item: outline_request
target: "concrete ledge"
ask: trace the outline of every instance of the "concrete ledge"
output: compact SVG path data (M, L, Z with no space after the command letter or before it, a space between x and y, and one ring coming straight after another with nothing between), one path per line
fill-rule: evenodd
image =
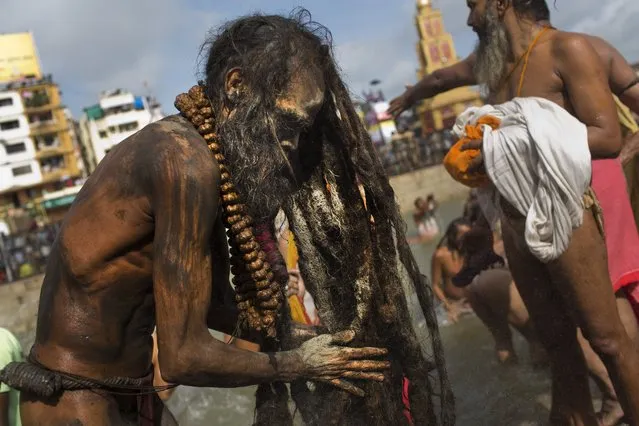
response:
M396 194L397 200L403 213L413 212L414 208L414 200L419 197L425 198L428 194L432 193L435 197L437 201L441 202L455 198L463 198L468 196L470 189L452 179L442 164L404 174L390 178L390 182Z
M0 326L9 330L17 337L21 344L24 352L28 353L33 342L37 318L37 311L40 292L43 280L43 275L38 275L24 280L18 281L12 283L0 285Z

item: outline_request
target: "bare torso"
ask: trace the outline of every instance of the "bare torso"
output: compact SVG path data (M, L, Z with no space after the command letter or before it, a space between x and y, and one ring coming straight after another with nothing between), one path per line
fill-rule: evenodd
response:
M188 122L176 115L151 125L121 143L111 151L87 181L66 217L52 251L47 268L40 301L36 340L32 353L38 361L49 368L99 379L112 376L143 377L151 371L152 335L155 324L155 310L152 278L154 227L149 176L159 150L171 149L170 144L178 144L195 155L210 158L210 167L216 167L204 142ZM223 225L218 218L213 242L214 281L228 287L228 256Z
M538 97L547 99L562 107L588 126L589 146L593 159L610 157L611 147L618 143L611 131L601 129L609 128L611 117L616 122L616 114L607 114L616 111L614 103L611 98L608 84L592 84L595 79L608 83L610 61L605 61L607 45L602 41L594 37L588 37L581 34L565 32L548 29L533 46L528 59L527 66L522 65L527 61L521 61L509 78L502 86L500 90L491 96L490 103L499 104L517 97ZM508 203L503 203L507 214L518 216ZM575 67L591 67L587 73L575 72ZM585 65L580 63L579 55L584 56ZM594 138L599 140L596 146L591 143ZM608 136L609 141L596 134ZM560 143L570 143L570 140L565 140ZM598 66L593 66L598 58ZM592 107L598 104L600 109ZM575 73L581 77L574 78Z
M553 42L558 33L557 31L547 31L538 41L531 52L528 63L523 77L524 79L521 93L517 93L519 84L523 69L522 65L518 66L511 75L509 79L503 84L500 91L491 95L491 103L496 104L500 104L510 100L518 96L528 97L532 96L544 98L552 101L570 111L571 106L564 94L564 89L562 80L553 64L555 63L553 50Z
M434 253L435 261L440 264L442 276L441 279L441 284L446 297L455 300L459 300L464 298L464 290L455 286L452 281L452 278L459 273L463 265L463 260L461 256L453 253L446 247L441 247Z

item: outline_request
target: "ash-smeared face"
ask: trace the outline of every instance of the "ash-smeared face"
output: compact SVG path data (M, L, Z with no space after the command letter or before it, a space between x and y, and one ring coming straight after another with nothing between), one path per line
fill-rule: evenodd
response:
M309 168L320 159L311 158L321 140L314 125L325 98L325 89L323 79L320 74L311 70L302 70L294 74L288 91L277 97L274 107L267 108L258 100L253 100L248 96L238 101L235 107L217 129L227 161L235 183L252 216L259 221L270 219L275 215L287 197L293 193L310 173Z

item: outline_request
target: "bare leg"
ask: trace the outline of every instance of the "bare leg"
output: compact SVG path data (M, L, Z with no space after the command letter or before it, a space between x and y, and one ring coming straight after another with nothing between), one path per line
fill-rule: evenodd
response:
M495 349L499 363L516 362L516 357L512 341L512 335L509 327L506 318L500 318L481 298L481 296L473 292L468 292L468 300L471 306L478 317L490 331L495 341Z
M635 345L635 348L639 350L639 326L636 314L627 297L624 289L621 289L616 295L617 306L622 323L626 332Z
M598 416L604 426L615 426L623 417L623 411L619 402L611 380L607 370L600 357L595 353L590 345L585 339L581 333L579 333L579 340L585 356L590 375L595 382L602 395L602 405L601 410ZM629 303L623 290L621 290L616 295L617 306L624 328L629 336L636 342L637 332L637 320L633 310Z
M590 376L596 384L602 395L602 404L600 412L597 415L603 426L615 426L623 416L623 410L619 402L615 391L605 366L598 355L594 351L588 342L583 336L579 330L578 339L583 351Z
M474 311L491 333L495 341L495 349L499 363L512 363L517 361L512 340L512 334L508 323L509 305L509 291L508 287L511 280L510 273L506 270L492 270L482 272L473 283L466 287L465 293L470 304Z
M588 385L587 371L583 355L578 343L576 325L571 317L561 296L553 286L546 267L530 253L523 239L525 218L517 218L509 215L502 218L503 239L511 270L520 294L527 307L540 340L547 352L550 361L552 380L552 407L550 416L551 424L564 425L598 425Z
M509 286L510 302L508 316L508 321L518 332L522 334L529 344L529 348L531 363L536 367L546 366L548 362L546 353L538 337L533 323L530 319L529 313L519 292L514 281L511 281Z
M567 305L572 307L584 335L607 368L620 401L631 425L639 425L639 359L635 345L624 329L608 274L606 251L603 239L599 233L594 217L590 211L584 211L584 224L574 231L568 249L558 260L549 264L549 269L555 279L555 284L562 294Z

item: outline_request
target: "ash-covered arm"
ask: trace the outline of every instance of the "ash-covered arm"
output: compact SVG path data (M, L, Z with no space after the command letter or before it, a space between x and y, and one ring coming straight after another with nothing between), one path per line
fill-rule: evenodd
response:
M290 380L299 376L302 368L299 358L290 353L265 354L241 350L223 343L211 336L207 326L212 288L212 263L210 242L217 211L219 175L209 162L192 154L188 159L174 151L158 160L157 171L153 177L153 207L155 224L154 253L154 293L156 306L157 333L159 357L163 378L168 382L194 386L221 387L243 386L278 380Z

